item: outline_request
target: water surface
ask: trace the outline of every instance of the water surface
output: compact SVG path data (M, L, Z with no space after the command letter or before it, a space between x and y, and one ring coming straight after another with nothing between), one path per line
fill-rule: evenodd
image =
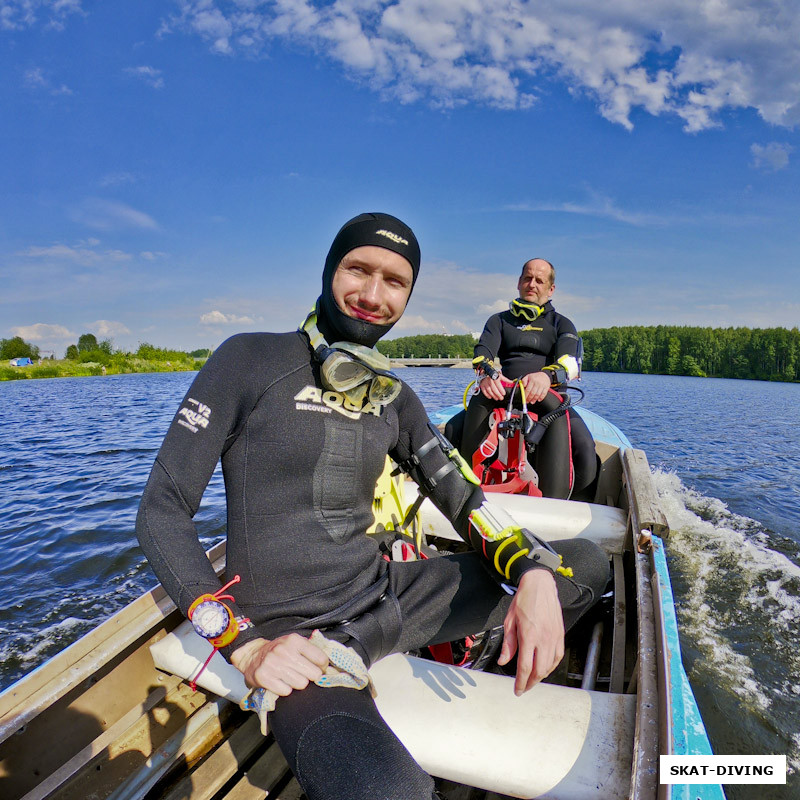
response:
M788 787L729 786L729 800L800 798L800 665L798 623L800 616L800 385L587 372L581 385L587 393L584 405L618 425L648 456L673 531L667 545L685 660L716 753L788 753L792 773ZM0 382L0 576L6 590L0 598L0 689L7 686L155 584L133 534L138 501L162 438L195 373L154 374ZM405 369L400 372L431 410L459 402L472 371L451 369ZM225 535L224 491L219 469L211 480L195 522L207 547Z

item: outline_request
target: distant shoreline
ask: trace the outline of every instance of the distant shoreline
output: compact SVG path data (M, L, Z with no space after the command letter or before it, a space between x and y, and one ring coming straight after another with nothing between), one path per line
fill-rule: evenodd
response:
M182 372L199 370L205 360L196 360L192 363L176 363L161 361L152 361L134 358L121 365L115 362L107 366L97 362L78 362L66 360L53 361L45 360L32 365L20 366L0 365L0 381L12 381L50 378L95 377L115 375L166 372Z
M106 367L96 362L46 361L29 366L15 367L0 365L0 382L9 381L54 378L97 377L127 374L168 373L198 371L206 360L195 360L194 364L153 361L135 359L122 368L114 364ZM433 367L453 369L471 369L472 365L469 360L460 360L446 366L435 364L404 364L391 360L392 368L410 368L429 369ZM758 378L726 378L722 376L706 376L672 375L667 377L696 377L759 381L771 383L800 383L800 381L774 381ZM589 369L585 369L584 372L645 375L663 373L642 373ZM418 362L422 359L414 359Z

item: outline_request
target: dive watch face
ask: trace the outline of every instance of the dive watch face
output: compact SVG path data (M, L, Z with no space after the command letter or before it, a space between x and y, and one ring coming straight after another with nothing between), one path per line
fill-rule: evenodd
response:
M198 605L193 612L191 622L198 634L209 639L221 636L229 626L229 611L220 601L206 600Z

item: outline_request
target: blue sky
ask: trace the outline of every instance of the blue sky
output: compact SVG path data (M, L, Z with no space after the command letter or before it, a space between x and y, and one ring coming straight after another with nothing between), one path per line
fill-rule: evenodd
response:
M508 305L523 261L539 255L558 267L555 305L583 328L616 325L796 326L800 318L800 181L800 12L796 4L766 0L695 0L522 2L518 0L335 0L143 0L105 3L86 0L0 0L0 337L20 336L59 356L86 331L128 350L141 342L190 350L215 345L236 331L294 329L318 295L323 258L339 224L361 211L386 210L411 224L422 245L423 269L408 310L392 334L479 331L488 315Z

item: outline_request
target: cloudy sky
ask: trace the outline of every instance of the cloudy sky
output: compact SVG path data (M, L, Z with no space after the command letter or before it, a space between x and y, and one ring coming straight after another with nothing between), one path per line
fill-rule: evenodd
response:
M474 331L512 298L520 265L533 255L549 258L559 269L554 303L582 328L634 324L796 326L800 318L800 168L800 8L784 0L539 0L139 0L120 4L94 0L0 0L0 338L19 335L58 355L86 331L129 350L140 342L185 349L213 346L241 330L286 330L296 326L317 295L325 252L341 222L362 211L385 210L413 226L422 244L423 271L407 313L394 334Z

